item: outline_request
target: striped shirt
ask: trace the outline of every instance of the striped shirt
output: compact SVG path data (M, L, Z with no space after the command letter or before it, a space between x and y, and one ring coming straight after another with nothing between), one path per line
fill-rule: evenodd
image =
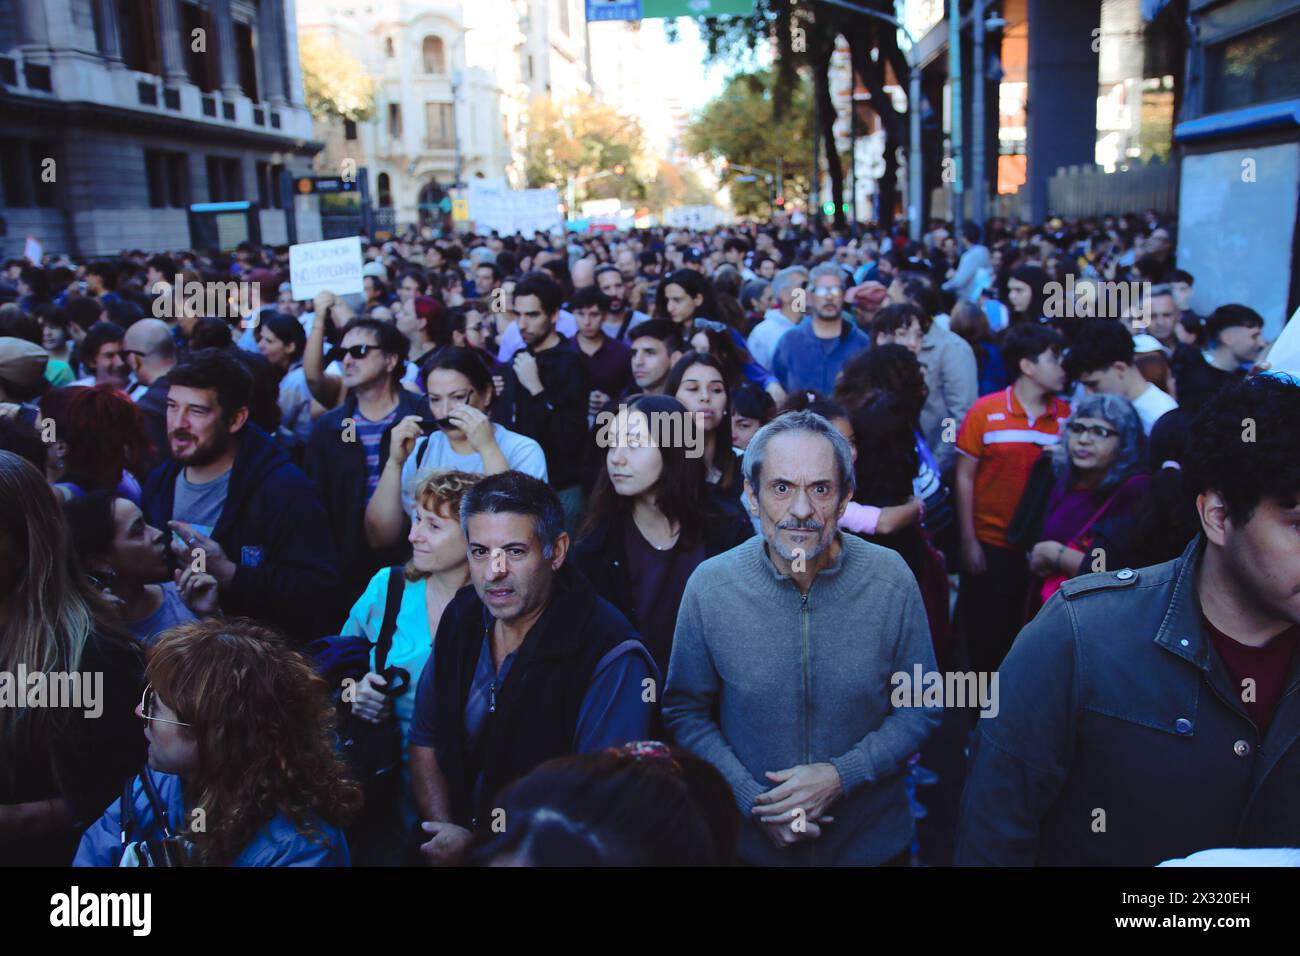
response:
M381 476L380 457L382 439L385 432L395 421L400 406L397 406L384 418L378 421L370 421L358 411L355 420L357 438L362 443L365 453L367 472L367 503L376 488Z
M966 415L957 438L957 451L977 461L973 507L976 538L984 544L1008 549L1007 533L1034 464L1044 448L1059 441L1070 413L1069 403L1057 397L1050 398L1045 413L1031 421L1015 394L1012 386L1001 391L979 398Z

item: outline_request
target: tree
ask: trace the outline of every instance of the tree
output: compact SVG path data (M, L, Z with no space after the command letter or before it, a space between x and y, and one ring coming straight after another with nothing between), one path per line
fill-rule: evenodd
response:
M314 33L306 32L299 36L299 50L306 104L313 117L323 121L338 118L360 122L373 118L375 108L375 82L359 61L334 41Z
M664 159L657 162L657 175L647 186L645 204L652 213L662 215L665 210L679 206L712 205L716 198L714 194L691 169L675 167Z
M548 97L536 97L530 104L526 126L525 175L529 188L554 186L564 191L572 180L588 178L602 172L612 172L617 164L625 167L624 175L607 177L578 185L576 192L577 200L618 196L636 200L645 197L648 160L644 157L643 133L637 120L588 95L579 95L560 104Z
M732 75L720 96L706 104L686 131L685 146L689 152L774 173L782 166L785 197L809 195L811 162L809 148L814 134L811 84L805 80L791 90L789 107L778 120L775 90L777 76L769 71ZM769 187L761 173L754 183L737 182L734 175L729 176L733 206L738 213L745 215L768 211L770 198L777 185Z

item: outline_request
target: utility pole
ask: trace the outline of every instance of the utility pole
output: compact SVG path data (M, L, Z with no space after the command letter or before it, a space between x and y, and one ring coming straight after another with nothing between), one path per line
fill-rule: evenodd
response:
M984 0L974 0L973 19L973 67L972 71L974 82L972 109L972 182L975 191L972 212L974 221L982 228L986 217L987 188L985 167L986 161L985 128L986 124L985 109L985 98L987 75L984 50L985 34Z
M949 24L950 98L951 107L950 111L952 159L954 177L951 194L953 200L951 214L955 234L960 234L964 210L963 147L963 103L961 53L961 27L960 0L950 0ZM980 0L975 0L977 7Z

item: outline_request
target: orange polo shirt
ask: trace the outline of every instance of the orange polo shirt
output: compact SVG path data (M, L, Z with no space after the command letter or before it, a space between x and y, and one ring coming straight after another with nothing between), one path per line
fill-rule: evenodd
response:
M976 537L984 544L1008 549L1007 532L1026 485L1030 471L1044 448L1059 442L1070 413L1069 403L1057 397L1051 399L1044 414L1031 421L1011 386L1002 391L981 397L971 407L962 424L957 439L957 451L977 461L973 506Z

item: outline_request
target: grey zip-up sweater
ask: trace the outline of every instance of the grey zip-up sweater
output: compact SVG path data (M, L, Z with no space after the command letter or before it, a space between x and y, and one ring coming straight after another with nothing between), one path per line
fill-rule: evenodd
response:
M899 554L849 535L839 535L841 550L833 564L818 574L806 598L771 562L761 536L702 563L690 577L679 612L662 711L672 739L712 763L729 782L743 817L740 853L746 863L777 865L877 865L908 848L915 829L904 786L905 764L940 722L939 708L891 707L891 674L936 669L927 620L917 582ZM773 786L764 772L827 761L837 768L844 790L819 838L779 850L749 818L757 796Z

